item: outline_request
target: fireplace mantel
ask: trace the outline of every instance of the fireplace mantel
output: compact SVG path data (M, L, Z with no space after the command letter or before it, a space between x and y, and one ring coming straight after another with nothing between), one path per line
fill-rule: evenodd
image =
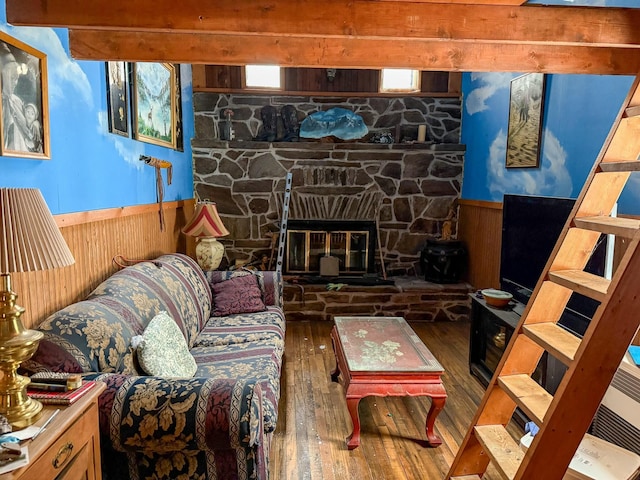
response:
M363 142L332 142L314 141L280 142L236 141L225 141L213 139L199 139L197 138L192 140L192 148L238 149L249 150L265 150L278 149L305 150L312 151L317 150L321 151L332 150L348 150L352 151L365 150L388 151L417 151L440 152L466 152L466 145L462 144L423 142L383 144Z

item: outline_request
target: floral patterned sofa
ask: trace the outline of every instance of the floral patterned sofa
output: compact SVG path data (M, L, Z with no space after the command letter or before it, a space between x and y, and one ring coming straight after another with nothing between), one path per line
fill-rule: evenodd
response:
M87 378L105 382L108 389L100 396L100 422L103 474L105 479L268 479L268 461L270 440L276 427L284 342L285 324L282 308L282 281L275 272L203 272L191 258L180 254L169 254L128 267L114 274L94 290L87 299L55 312L38 327L45 336L33 358L22 366L28 371L56 371L85 373ZM144 333L146 325L160 312L167 312L176 322L197 365L195 376L187 378L152 376L141 371L132 342L133 338ZM250 296L243 287L234 287L233 282L244 276L258 285L262 308L246 307L251 313L242 312L244 300ZM216 292L225 284L227 295L223 312L218 309Z

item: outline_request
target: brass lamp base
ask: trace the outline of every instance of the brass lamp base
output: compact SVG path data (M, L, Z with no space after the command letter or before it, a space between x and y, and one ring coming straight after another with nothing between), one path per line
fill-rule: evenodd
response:
M0 371L2 375L0 382L0 414L5 416L10 424L16 429L23 428L37 421L43 408L41 403L28 397L26 387L30 383L30 379L17 374L17 370L22 362L32 357L36 350L39 342L44 336L42 332L25 329L20 320L20 316L25 309L15 304L17 295L11 291L10 278L8 274L0 274Z

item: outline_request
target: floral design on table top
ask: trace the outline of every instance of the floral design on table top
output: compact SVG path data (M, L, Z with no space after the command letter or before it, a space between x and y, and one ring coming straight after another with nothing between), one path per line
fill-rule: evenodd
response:
M363 348L363 360L383 363L386 364L391 364L396 362L398 357L403 356L402 352L397 350L401 344L388 340L380 344L370 341L365 341Z

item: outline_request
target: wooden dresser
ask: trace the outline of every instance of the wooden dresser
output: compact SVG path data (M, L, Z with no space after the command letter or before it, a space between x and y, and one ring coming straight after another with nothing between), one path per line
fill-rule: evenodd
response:
M60 411L42 433L34 440L27 441L29 448L29 465L0 476L0 480L16 479L23 480L102 480L100 457L98 409L98 396L105 388L104 383L98 383L93 388L70 406L52 405L45 405L40 419L36 422L35 426L42 426L59 407Z

